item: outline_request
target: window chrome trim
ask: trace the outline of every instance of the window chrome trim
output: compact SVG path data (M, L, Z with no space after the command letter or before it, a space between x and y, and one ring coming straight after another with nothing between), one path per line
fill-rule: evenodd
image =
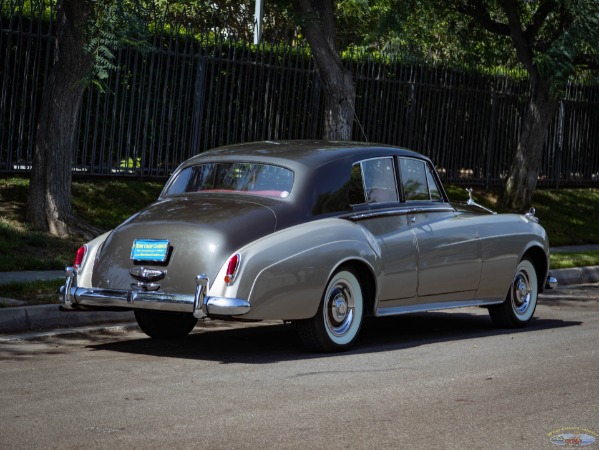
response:
M405 215L426 213L445 212L455 212L456 210L450 206L440 206L432 205L429 207L425 206L419 207L411 207L389 208L372 211L364 211L356 212L344 217L350 220L361 220L380 217L399 215Z

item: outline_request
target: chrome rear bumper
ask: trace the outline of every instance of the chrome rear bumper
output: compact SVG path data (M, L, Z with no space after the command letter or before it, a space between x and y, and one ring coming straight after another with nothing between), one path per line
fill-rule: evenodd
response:
M250 311L250 303L246 300L233 298L211 297L206 295L209 282L208 276L199 275L195 278L197 286L195 295L175 294L153 291L131 290L118 290L77 287L77 271L71 267L67 267L65 285L60 288L59 298L62 310L109 309L147 309L176 312L191 313L198 319L211 316L237 316L245 314Z

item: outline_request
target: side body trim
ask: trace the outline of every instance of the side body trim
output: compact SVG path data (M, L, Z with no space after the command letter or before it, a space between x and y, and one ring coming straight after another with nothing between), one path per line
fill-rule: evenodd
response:
M384 308L377 308L375 315L378 317L422 312L440 310L477 306L485 306L503 303L504 299L476 299L478 300L473 300L458 302L453 301L433 303L426 303L414 305L388 307Z

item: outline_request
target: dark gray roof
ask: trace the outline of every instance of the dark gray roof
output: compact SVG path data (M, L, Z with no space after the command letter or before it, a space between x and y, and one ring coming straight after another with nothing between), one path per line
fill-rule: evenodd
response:
M267 141L239 144L222 147L202 153L188 160L186 164L191 165L203 161L217 160L221 161L231 159L236 160L243 159L247 161L265 161L286 166L292 166L298 164L315 168L335 160L358 155L360 159L378 156L382 154L390 154L423 157L417 153L402 148L384 145L358 142L339 142L308 140L297 140L295 141Z

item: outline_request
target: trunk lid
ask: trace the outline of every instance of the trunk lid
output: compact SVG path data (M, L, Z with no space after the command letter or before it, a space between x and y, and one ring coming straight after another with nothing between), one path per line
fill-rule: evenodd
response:
M131 269L144 267L164 271L164 277L153 283L161 285L157 291L192 294L196 289L195 276L205 273L212 281L230 254L247 243L276 231L277 219L273 211L262 198L250 198L246 196L197 194L183 197L171 197L154 203L129 219L113 231L102 246L96 258L92 279L93 287L108 289L132 289L132 283L139 281L130 274ZM133 242L139 239L169 241L168 255L165 263L131 260Z

